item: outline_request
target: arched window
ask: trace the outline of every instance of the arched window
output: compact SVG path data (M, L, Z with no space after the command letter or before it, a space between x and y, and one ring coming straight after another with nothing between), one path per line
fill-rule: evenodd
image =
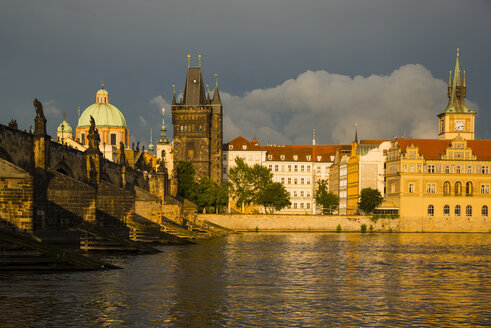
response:
M428 216L434 216L434 207L433 205L429 205L428 208L428 212L427 210Z
M467 205L466 208L466 216L472 216L472 207L471 205Z
M449 181L445 181L444 184L443 189L445 197L446 196L450 195L451 193L451 186Z
M459 181L458 180L455 184L455 196L461 196L462 192L462 183Z
M473 186L472 181L471 183L470 181L466 183L466 196L472 196L473 194Z
M482 216L488 216L488 207L487 205L483 205L482 208L481 212Z
M456 205L455 208L455 216L460 216L461 214L461 209L460 205Z
M445 205L443 209L443 212L444 216L449 216L450 214L450 209L449 205Z

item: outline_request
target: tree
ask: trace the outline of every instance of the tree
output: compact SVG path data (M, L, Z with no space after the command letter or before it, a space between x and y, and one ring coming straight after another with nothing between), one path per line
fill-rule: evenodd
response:
M196 201L196 185L195 176L196 172L191 162L185 161L179 161L176 166L178 181L178 195L179 195L191 201Z
M373 212L375 208L379 206L382 202L383 198L379 190L377 189L368 188L364 188L361 192L360 202L358 203L359 209L360 209L367 214L369 214Z
M246 164L242 158L238 157L235 160L236 166L230 169L228 175L228 181L229 191L237 206L241 206L243 208L244 205L248 205L252 203L254 198L254 188L251 182L251 168Z
M221 208L226 205L228 198L227 188L218 184L214 181L207 177L203 177L196 185L196 204L200 213L205 208L207 213L219 212Z
M332 214L332 212L338 208L339 204L339 200L338 196L332 193L328 192L328 184L326 180L319 180L317 183L317 189L315 193L315 199L316 203L322 206L322 210L323 214Z
M286 190L283 184L278 182L271 182L263 188L258 190L256 194L256 201L258 205L264 206L266 213L272 214L275 210L279 211L285 207L291 205L289 198L289 194Z

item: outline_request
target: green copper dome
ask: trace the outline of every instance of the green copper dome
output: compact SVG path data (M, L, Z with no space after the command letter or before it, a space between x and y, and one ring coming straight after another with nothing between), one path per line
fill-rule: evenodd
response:
M103 87L97 92L97 95L108 95L107 89L106 91Z
M78 128L90 126L90 115L95 119L96 126L118 127L127 128L126 122L124 117L122 113L114 106L108 103L95 103L85 109L83 113L80 117L78 123Z
M72 129L70 125L65 121L67 120L63 120L63 122L58 126L57 131L57 132L62 133L62 132L67 133L72 133Z
M97 127L108 127L127 128L126 122L124 117L122 113L114 106L109 103L109 96L102 84L102 88L97 92L96 99L96 103L91 105L85 109L79 119L78 123L77 128L86 127L90 127L90 117L92 116L94 119Z

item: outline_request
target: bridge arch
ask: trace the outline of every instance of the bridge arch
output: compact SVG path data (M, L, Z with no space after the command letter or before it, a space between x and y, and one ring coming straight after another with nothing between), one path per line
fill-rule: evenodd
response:
M73 178L74 177L72 169L70 167L64 160L60 161L53 167L53 171L54 170L58 172L69 176Z
M1 158L13 164L15 164L11 156L10 155L4 148L0 147L0 158Z

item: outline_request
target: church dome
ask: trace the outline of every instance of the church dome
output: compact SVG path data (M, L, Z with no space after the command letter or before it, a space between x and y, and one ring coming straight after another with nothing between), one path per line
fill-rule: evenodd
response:
M77 128L86 127L90 127L90 117L91 115L94 119L97 127L108 127L127 128L126 122L124 117L117 107L114 106L108 102L109 96L102 84L102 88L97 92L96 97L96 103L91 105L85 109L79 119L78 123Z
M72 133L72 129L70 125L67 123L65 119L64 119L62 123L58 126L57 131L57 132L62 133Z

